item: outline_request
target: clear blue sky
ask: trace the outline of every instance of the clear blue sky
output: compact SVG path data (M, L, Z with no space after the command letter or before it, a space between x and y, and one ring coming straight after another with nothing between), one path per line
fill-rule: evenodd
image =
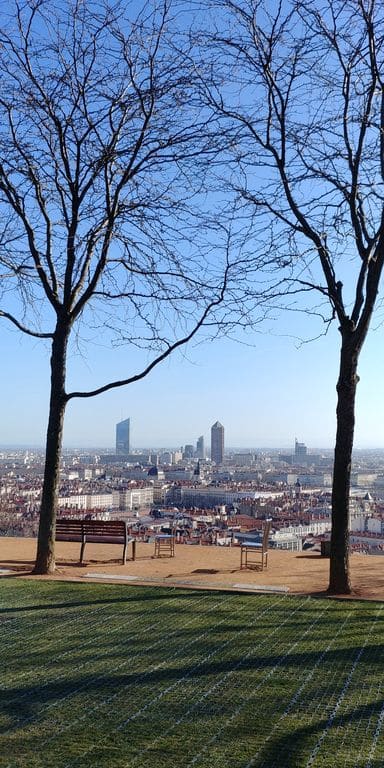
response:
M70 401L67 411L64 435L65 446L97 446L114 447L115 423L122 418L131 417L132 448L182 445L195 442L202 433L209 444L211 426L217 419L225 426L225 445L237 447L292 447L295 437L313 449L333 446L335 428L336 384L339 350L336 323L327 336L300 346L295 339L283 334L291 330L299 334L299 323L303 323L302 334L308 333L308 318L283 314L270 333L270 324L253 337L253 347L222 339L189 348L153 371L145 381L87 400ZM42 342L21 336L3 321L0 325L0 341L4 363L0 386L2 409L0 444L44 444L48 404L49 352ZM355 446L360 447L384 447L382 382L384 378L384 358L382 352L382 328L371 331L360 360ZM69 365L69 381L76 389L105 383L107 379L128 375L136 371L129 350L110 350L103 347L89 346L87 357L73 356Z
M247 346L225 339L187 348L153 371L148 378L131 386L112 391L94 399L71 401L66 414L64 440L65 446L114 446L116 422L123 418L131 417L132 448L186 445L194 442L203 433L208 445L211 426L217 419L225 426L225 445L236 447L293 447L295 436L313 449L333 447L335 431L336 386L339 352L339 339L336 323L325 337L300 345L297 338L317 337L323 328L305 315L295 316L285 313L272 329L268 323L252 338L246 337ZM0 388L2 409L0 444L44 444L48 410L49 386L49 347L38 341L21 335L0 320L0 347L3 363ZM355 447L384 447L382 389L384 362L382 351L382 327L375 331L371 330L360 360ZM145 361L128 349L111 350L101 344L86 347L83 354L72 355L68 363L68 389L93 389L111 380L129 377L141 369ZM338 244L344 258L343 283L348 286L351 263L345 241Z

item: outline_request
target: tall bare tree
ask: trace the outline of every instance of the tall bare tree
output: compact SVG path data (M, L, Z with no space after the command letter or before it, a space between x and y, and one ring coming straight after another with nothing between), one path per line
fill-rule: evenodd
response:
M349 503L358 361L377 302L384 257L384 6L381 0L227 0L211 3L215 11L200 38L210 47L216 83L201 83L208 103L233 131L233 153L227 158L227 180L243 205L243 215L249 215L259 248L262 238L274 257L291 304L321 313L326 323L336 320L340 334L340 363L337 387L337 420L332 497L332 524L329 593L350 593L349 544ZM320 296L320 302L307 298L315 292Z
M19 3L6 4L13 12L0 31L0 217L3 224L0 255L6 287L0 315L26 334L45 340L51 345L51 383L45 469L35 573L49 573L55 568L54 542L60 459L65 409L72 397L86 398L143 378L175 349L188 342L203 325L213 322L226 294L231 295L242 264L229 262L229 227L217 228L217 235L224 232L222 258L217 238L208 237L202 250L206 201L205 177L207 160L216 153L217 135L211 112L198 106L194 96L195 66L180 9L172 16L173 3L163 0L138 4L138 16L130 17L130 3L35 0ZM149 354L141 370L85 391L66 391L66 368L73 332L92 325L103 338L142 347ZM127 371L133 368L127 356ZM231 311L228 303L225 318Z

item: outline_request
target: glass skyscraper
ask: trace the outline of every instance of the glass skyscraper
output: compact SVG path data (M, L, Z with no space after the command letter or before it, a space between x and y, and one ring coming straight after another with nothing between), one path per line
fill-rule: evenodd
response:
M200 436L197 441L196 448L196 457L199 459L203 459L205 458L204 437Z
M116 454L125 455L130 453L130 419L128 418L116 424Z

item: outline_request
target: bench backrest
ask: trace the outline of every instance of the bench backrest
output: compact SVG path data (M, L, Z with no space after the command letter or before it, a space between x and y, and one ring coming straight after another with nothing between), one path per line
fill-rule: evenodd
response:
M269 542L269 535L271 526L271 522L267 520L264 524L263 529L263 534L262 545L263 551L267 551L268 550Z
M125 535L127 529L127 525L126 521L118 520L110 520L106 521L102 520L84 520L83 523L85 533L91 533L95 535L104 536L102 535L112 536L116 535L118 536Z
M122 520L94 520L58 518L56 522L56 535L81 536L93 535L102 538L103 536L110 537L119 537L126 538L127 532L127 522Z
M75 519L70 519L58 518L56 522L56 535L59 534L75 535L80 536L82 535L83 527L83 520Z

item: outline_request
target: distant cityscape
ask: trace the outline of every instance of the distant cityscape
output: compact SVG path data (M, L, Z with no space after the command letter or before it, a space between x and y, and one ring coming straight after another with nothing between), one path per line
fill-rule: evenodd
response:
M161 453L162 461L167 464L175 463L179 460L198 459L204 460L207 454L203 434L197 438L196 445L188 444L178 450L165 450ZM125 456L127 461L136 461L139 454L138 451L131 454L131 421L129 417L116 424L115 453L115 460L119 461L121 457ZM216 465L222 465L226 456L225 445L225 427L217 420L212 426L210 430L211 439L208 454L212 462ZM308 454L307 446L296 439L293 454L283 454L285 462L291 464L298 460L302 463L306 463ZM236 454L239 460L242 455L246 462L252 453L252 449L245 449ZM321 455L310 454L310 464L320 461ZM114 461L109 455L108 461ZM234 453L233 448L229 453Z
M94 517L104 519L127 519L132 535L148 541L159 530L174 530L179 543L190 543L233 546L245 539L258 540L265 518L271 521L270 546L287 549L323 551L329 540L331 524L331 495L333 464L333 451L311 451L304 442L294 439L291 451L232 449L225 447L225 426L217 420L210 428L210 445L206 447L203 435L179 448L132 449L131 419L127 418L115 424L115 449L89 450L65 449L61 461L61 479L58 502L60 517ZM0 536L37 536L44 463L43 449L3 448L0 452ZM352 550L370 554L384 553L384 451L355 451L351 482L350 513L350 541Z

